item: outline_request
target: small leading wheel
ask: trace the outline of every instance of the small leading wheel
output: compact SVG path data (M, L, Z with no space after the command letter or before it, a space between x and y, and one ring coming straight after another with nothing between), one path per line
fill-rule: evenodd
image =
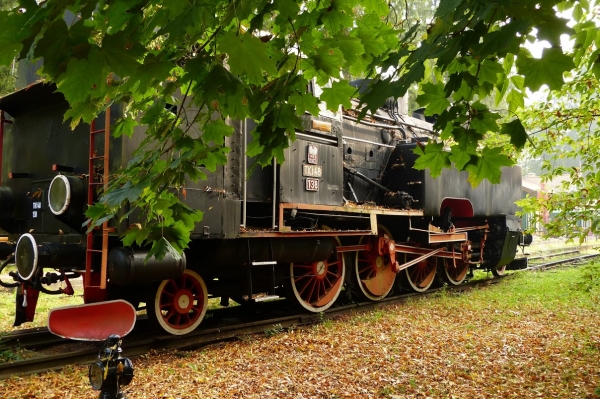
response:
M367 249L356 253L355 264L352 277L355 286L359 287L357 293L361 299L376 301L383 299L391 290L394 284L396 278L396 274L393 270L389 255L380 255L378 249L380 239L394 240L391 234L384 226L378 226L379 235L377 237L369 236L363 236L360 238L359 245L368 244Z
M312 312L320 312L329 308L335 301L338 297L342 289L345 273L345 264L343 254L339 254L334 250L329 259L321 261L304 263L295 263L290 264L291 281L292 295L300 306ZM337 246L341 245L340 240L336 238Z
M192 270L186 269L180 277L173 279L162 281L147 304L147 313L150 320L168 333L175 335L184 335L196 329L203 319L207 309L208 294L206 286L201 276Z
M497 266L492 268L491 270L493 275L497 277L505 275L506 271L506 265L501 265L503 266Z
M414 265L403 270L402 273L404 281L406 282L413 291L419 292L423 292L430 288L435 279L436 271L436 257L429 257ZM405 254L405 263L416 257L416 255Z
M456 259L440 258L439 263L439 271L442 277L443 281L450 285L460 285L465 279L468 273L469 269L469 264L462 260Z

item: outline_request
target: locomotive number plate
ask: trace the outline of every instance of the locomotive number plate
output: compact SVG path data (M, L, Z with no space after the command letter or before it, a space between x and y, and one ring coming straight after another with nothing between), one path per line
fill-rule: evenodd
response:
M322 175L322 166L318 165L303 164L303 170L302 172L303 176L308 177L321 177Z
M306 190L309 191L318 191L319 189L319 179L310 178L306 178Z

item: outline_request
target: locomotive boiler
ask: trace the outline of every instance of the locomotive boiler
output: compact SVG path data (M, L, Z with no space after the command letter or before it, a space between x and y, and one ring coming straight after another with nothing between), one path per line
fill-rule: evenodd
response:
M90 125L80 125L73 131L62 120L68 104L54 86L38 83L0 99L0 136L1 150L0 225L7 235L0 247L0 257L16 264L18 272L11 275L18 286L15 326L33 319L39 294L73 293L71 281L82 278L84 303L94 303L92 315L111 311L102 304L121 298L136 307L145 303L149 319L167 333L179 335L193 331L203 320L209 298L220 298L223 305L232 300L247 306L259 293L284 297L309 312L322 312L340 299L377 301L399 290L425 291L440 280L455 286L463 282L472 268L484 268L500 276L514 257L518 246L531 239L522 233L515 203L521 192L520 167L503 168L501 182L493 185L486 181L472 189L464 172L449 168L434 180L428 171L414 170L415 147L435 137L431 124L419 118L399 114L394 101L359 121L351 109L304 116L302 128L285 151L285 161L247 173L252 161L245 154L254 122L227 120L235 132L224 143L230 148L227 163L213 172L206 171L207 181L186 182L186 205L204 211L204 219L195 226L189 247L181 258L146 259L148 249L123 246L118 236L139 221L132 212L125 221L107 220L102 227L88 232L84 226L86 206L94 204L110 176L126 165L144 134L138 131L132 138L110 136L110 127L122 114L116 105Z

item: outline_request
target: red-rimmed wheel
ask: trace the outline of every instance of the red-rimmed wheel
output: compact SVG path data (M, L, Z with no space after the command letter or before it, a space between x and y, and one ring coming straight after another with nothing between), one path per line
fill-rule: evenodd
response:
M290 264L291 281L292 295L298 303L303 308L312 312L320 312L329 308L335 301L338 297L342 289L345 273L345 267L344 256L334 251L328 260L298 264L300 263L294 263ZM336 237L337 245L340 245L340 241Z
M147 311L149 319L161 328L167 332L174 335L183 335L192 331L198 327L204 317L207 307L208 295L205 283L201 277L194 271L186 269L180 277L173 279L162 281L147 304Z
M362 236L358 245L368 245L366 250L356 252L353 274L353 284L359 288L356 292L358 296L368 300L377 301L385 297L391 290L395 282L396 274L393 270L389 255L380 255L378 248L381 239L394 240L391 234L384 226L378 226L379 236Z
M450 285L458 285L464 282L469 270L469 264L461 260L457 259L453 260L454 259L441 258L439 264L440 262L440 273L444 281L445 282Z
M436 257L429 257L414 265L405 269L402 271L404 280L413 291L419 292L423 292L430 288L435 279L436 271ZM415 259L418 255L405 254L405 262Z
M497 277L505 275L506 271L506 265L502 265L502 266L493 267L491 270L492 274Z

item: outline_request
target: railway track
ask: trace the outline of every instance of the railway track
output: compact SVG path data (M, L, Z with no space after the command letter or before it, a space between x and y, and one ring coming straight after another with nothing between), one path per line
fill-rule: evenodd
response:
M254 304L250 313L245 305L212 311L199 330L184 336L156 335L148 335L148 320L143 316L138 318L134 331L123 339L124 352L129 358L145 354L152 350L160 351L178 349L187 349L250 334L265 332L310 324L333 318L356 311L371 310L385 305L405 302L411 298L433 295L440 290L455 292L470 290L476 287L500 282L502 278L489 279L473 281L457 286L449 286L430 290L425 293L410 293L387 298L377 302L354 303L331 308L322 314L308 313L295 313L288 309L287 301L283 300ZM0 349L15 347L25 348L34 355L30 358L0 364L0 379L5 379L11 376L38 373L60 368L70 364L87 363L95 361L104 342L86 342L66 340L53 335L44 327L7 334L0 343ZM600 254L590 254L531 266L523 271L552 268L563 264L579 262L600 256Z

